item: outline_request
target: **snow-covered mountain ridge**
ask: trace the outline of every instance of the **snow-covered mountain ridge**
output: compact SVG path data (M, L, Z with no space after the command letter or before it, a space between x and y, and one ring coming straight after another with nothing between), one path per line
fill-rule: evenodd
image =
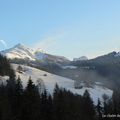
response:
M2 51L1 52L2 54L6 56L6 57L11 59L15 58L24 59L35 60L34 57L34 50L31 49L26 47L27 46L21 45L23 44L18 44L12 48Z
M1 54L5 55L7 58L12 59L16 58L18 59L33 60L31 61L39 60L43 60L49 62L47 61L54 62L66 62L70 61L66 58L61 56L57 56L44 53L43 51L39 49L35 50L34 50L30 48L25 46L26 45L20 44L18 44L12 48L2 51L1 50Z

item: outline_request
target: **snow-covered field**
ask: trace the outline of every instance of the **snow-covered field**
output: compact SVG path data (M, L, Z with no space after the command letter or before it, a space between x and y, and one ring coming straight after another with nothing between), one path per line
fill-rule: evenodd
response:
M90 88L84 87L81 89L75 89L74 86L74 80L73 80L63 77L56 75L40 70L38 70L38 69L27 66L22 66L26 71L22 73L19 73L16 71L16 76L20 75L21 79L23 83L24 88L25 87L30 76L31 76L32 79L35 84L38 82L36 82L40 77L43 80L46 87L49 93L52 93L55 85L56 83L60 86L59 87L67 88L65 89L69 90L74 93L77 94L83 95L83 94L87 88L87 90L88 90L95 104L97 103L98 98L100 98L102 102L102 98L103 94L105 94L109 96L110 98L112 95L113 91L107 88L97 85L93 86L93 88ZM18 65L16 64L12 64L12 65L15 70L17 69Z

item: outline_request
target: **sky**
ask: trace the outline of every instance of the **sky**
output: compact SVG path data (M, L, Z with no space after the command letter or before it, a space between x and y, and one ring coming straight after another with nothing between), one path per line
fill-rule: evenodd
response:
M64 56L71 59L82 56L87 56L88 58L92 58L114 51L120 51L120 0L0 0L0 50L8 49L19 43L25 44L25 45L35 49L39 48L48 53L56 55Z

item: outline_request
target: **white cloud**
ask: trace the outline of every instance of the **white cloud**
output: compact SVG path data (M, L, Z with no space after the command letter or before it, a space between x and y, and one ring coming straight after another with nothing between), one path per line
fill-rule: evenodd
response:
M5 48L7 48L7 44L6 44L5 40L0 40L0 41Z
M45 51L47 51L52 45L53 47L54 42L55 44L55 39L52 37L47 37L49 38L45 38L36 44L35 43L35 48L39 48Z
M35 50L37 48L43 49L41 50L46 51L48 52L54 49L56 49L54 48L58 45L58 41L65 35L64 32L57 32L53 35L49 35L40 40L38 41L40 42L35 43L34 46Z

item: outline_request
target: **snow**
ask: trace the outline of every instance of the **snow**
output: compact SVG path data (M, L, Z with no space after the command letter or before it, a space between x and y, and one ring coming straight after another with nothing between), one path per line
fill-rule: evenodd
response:
M62 66L63 69L77 69L77 66Z
M118 57L120 56L120 52L117 53L113 56Z
M87 60L89 59L85 56L82 56L78 58L74 58L73 61L80 61Z
M35 53L35 58L38 60L42 60L47 57L46 54L39 51L38 53L38 51L36 52Z
M62 63L70 61L66 58L61 56L59 56L47 54L41 50L40 49L34 50L30 48L25 46L26 45L20 44L18 44L12 48L5 50L0 52L2 54L8 58L12 59L15 58L21 59L25 59L29 60L28 59L33 61L38 60L43 60L45 63L45 60L47 60L46 62L50 61L50 62L52 61L53 63L58 62L64 62Z
M107 88L98 86L97 87L96 85L92 88L83 87L83 88L79 90L75 89L71 89L72 92L75 93L82 95L84 94L85 90L89 90L87 91L89 92L91 97L96 105L99 97L101 101L103 101L103 97L102 99L103 94L105 94L110 98L112 95L113 91Z
M48 90L49 93L53 93L53 90L56 83L60 86L59 87L65 88L76 94L83 95L83 94L87 88L87 90L88 90L95 104L97 104L98 97L99 98L100 98L102 102L102 98L103 94L105 94L110 97L112 96L113 91L109 89L98 85L94 85L93 88L84 87L81 89L75 89L74 86L74 80L73 80L63 77L56 75L40 70L38 70L38 69L27 66L25 66L21 65L25 70L26 71L21 74L16 71L16 74L17 76L20 75L24 88L27 84L27 82L29 78L30 75L32 79L35 84L37 84L36 80L37 81L40 77L43 80L47 90ZM18 66L17 64L12 64L13 68L16 70ZM47 76L44 75L46 74Z
M19 44L14 47L7 50L0 52L4 55L8 57L7 58L13 59L14 58L25 59L26 58L30 60L35 60L34 57L34 53L33 55L34 51L34 50L31 49L26 47L27 46L21 45L23 44Z
M9 79L9 76L0 76L0 85L2 83L6 84L6 82L3 82Z
M100 82L95 82L96 85L104 85Z

